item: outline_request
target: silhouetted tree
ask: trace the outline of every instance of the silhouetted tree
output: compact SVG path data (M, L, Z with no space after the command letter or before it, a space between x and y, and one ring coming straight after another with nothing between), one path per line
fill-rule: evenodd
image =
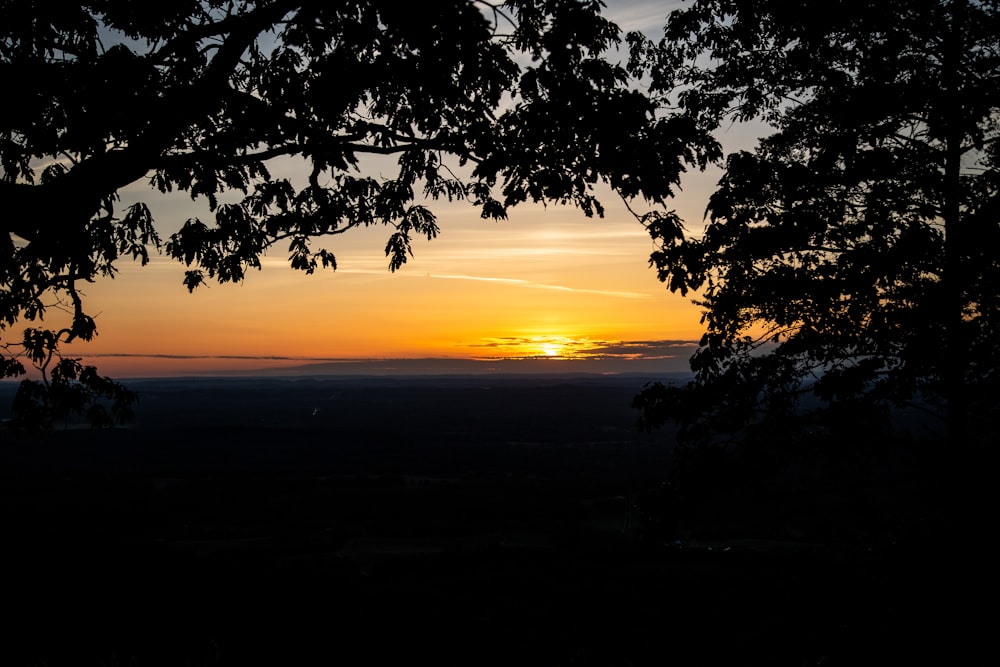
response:
M167 254L189 266L184 283L191 291L206 280L240 281L270 246L287 244L291 267L308 272L337 266L333 252L311 246L312 240L378 224L390 229L385 249L391 271L406 263L414 235L433 239L439 228L426 200L467 200L480 208L483 218L504 219L508 207L528 200L573 203L589 215L603 213L591 187L604 180L626 197L641 195L660 202L681 170L682 119L654 118L654 105L646 95L630 86L625 68L603 57L619 42L619 28L601 17L597 0L509 0L503 4L471 0L418 3L372 0L187 0L153 3L113 0L30 2L0 2L0 66L10 99L0 112L0 336L0 376L23 376L26 360L42 371L42 381L24 381L14 408L24 420L37 423L55 415L88 410L99 424L126 416L134 395L89 367L60 355L60 345L96 335L95 321L85 311L80 285L113 274L121 257L144 262L161 244L149 206L140 202L118 211L118 190L139 180L162 192L181 191L206 202L215 220L190 219L161 246ZM268 159L298 155L306 164L301 183L269 175ZM366 175L362 157L393 156L399 169L385 178ZM66 326L44 326L41 319L58 306ZM241 201L222 204L220 193L241 191ZM17 332L12 328L20 321L39 323Z
M889 407L906 404L938 411L953 442L962 445L993 432L977 421L996 409L997 391L1000 212L1000 2L981 0L845 0L837 2L787 2L700 0L670 15L663 40L656 44L635 38L632 57L646 66L653 92L708 132L734 122L763 121L769 129L754 149L728 155L723 176L708 204L704 232L684 230L675 214L660 214L646 219L657 248L650 259L662 281L674 292L699 291L706 331L691 362L696 379L685 387L648 386L635 402L648 426L677 418L688 441L720 443L853 435L886 425Z

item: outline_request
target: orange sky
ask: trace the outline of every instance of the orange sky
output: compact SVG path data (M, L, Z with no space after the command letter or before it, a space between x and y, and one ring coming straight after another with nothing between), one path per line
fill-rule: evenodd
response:
M668 293L647 264L652 245L645 231L609 191L601 197L608 211L605 219L589 219L571 207L525 205L512 209L508 222L483 221L471 206L433 202L443 232L434 242L417 242L413 259L396 274L389 273L383 250L388 233L386 229L361 230L332 239L328 246L337 256L339 269L307 276L288 268L286 248L276 247L264 261L264 268L239 285L210 284L189 295L181 283L184 266L160 256L145 267L122 261L118 278L88 285L85 298L88 311L96 317L100 334L92 343L71 345L66 352L97 364L101 371L116 377L172 375L242 368L261 368L332 359L438 357L461 358L536 356L569 357L622 342L698 339L701 333L698 308L685 298ZM121 191L120 211L136 200L148 202L164 240L190 216L213 219L203 204L192 202L186 193L159 194L143 180ZM642 29L655 36L673 2L626 1L611 2L607 14L625 29ZM716 173L690 175L673 207L697 229ZM306 172L298 161L287 159L271 163L271 174L301 180Z
M644 230L610 194L606 219L589 219L570 207L523 206L515 209L507 222L485 221L468 205L435 205L443 233L433 241L419 243L410 262L394 274L389 272L383 250L387 230L374 228L330 239L340 268L307 276L288 268L284 248L272 250L260 272L253 272L242 285L208 285L189 295L181 283L184 266L161 256L145 267L125 261L117 278L89 285L85 301L97 320L100 334L92 343L73 345L72 355L148 355L284 357L299 359L426 357L571 356L576 347L605 342L695 338L700 334L698 310L686 299L668 293L647 264L652 245ZM253 366L257 360L93 358L103 371L116 376L140 375ZM147 196L142 185L123 193L123 202L143 195L166 234L195 210L185 196Z

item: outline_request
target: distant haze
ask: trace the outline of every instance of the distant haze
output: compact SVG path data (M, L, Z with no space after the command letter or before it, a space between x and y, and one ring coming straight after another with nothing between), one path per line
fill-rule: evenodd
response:
M559 355L554 343L549 349L550 353L526 357L484 356L473 358L444 358L440 357L381 359L295 357L291 356L112 354L86 356L83 361L97 365L100 371L120 378L240 375L245 376L290 375L471 375L494 374L640 374L655 377L665 374L685 373L689 371L688 361L695 348L693 343L686 341L646 341L641 342L592 345L586 350ZM495 344L502 348L503 342ZM492 348L483 348L484 353Z

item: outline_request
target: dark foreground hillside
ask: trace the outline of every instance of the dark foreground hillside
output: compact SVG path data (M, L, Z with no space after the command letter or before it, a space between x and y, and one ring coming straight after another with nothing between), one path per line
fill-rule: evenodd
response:
M0 448L5 626L0 638L0 663L7 665L301 665L305 664L714 665L986 664L989 621L973 611L995 592L976 512L949 496L927 467L789 477L764 483L702 481L705 490L671 502L669 529L634 510L639 498L654 497L669 469L671 452L667 436L637 434L629 403L638 383L629 379L433 379L167 380L143 383L140 418L132 428L103 432L71 429L34 440L5 438Z

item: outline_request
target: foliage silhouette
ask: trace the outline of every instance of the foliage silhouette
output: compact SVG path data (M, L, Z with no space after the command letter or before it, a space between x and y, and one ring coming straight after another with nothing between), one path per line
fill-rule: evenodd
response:
M0 375L23 377L26 363L40 371L41 380L25 382L16 406L21 426L50 422L49 415L89 409L100 422L125 416L135 395L73 359L60 362L62 345L96 336L96 322L85 310L81 285L100 277L113 277L122 257L147 263L151 250L161 250L188 266L183 282L190 291L208 280L241 281L269 247L287 243L290 266L306 272L337 267L334 253L312 242L371 225L386 225L388 268L396 271L408 260L413 237L435 238L439 224L424 200L467 200L487 219L503 219L509 207L529 200L576 204L587 216L604 213L592 186L607 181L620 195L662 202L685 165L686 118L654 118L655 102L629 84L627 70L604 56L620 42L618 27L603 18L597 0L455 0L418 5L377 0L188 0L151 6L121 1L23 3L0 1L0 65L17 98L0 115L0 198L5 208L0 255ZM215 220L190 219L162 244L149 207L140 202L118 211L118 190L143 179L159 192L183 191L206 202ZM283 155L303 158L308 178L302 184L270 175L267 161ZM378 179L364 174L365 156L391 156L399 167L395 174ZM224 202L219 195L234 190L244 194L239 202ZM66 326L42 323L55 310ZM13 329L20 322L34 323L20 334Z
M952 442L964 446L994 432L988 421L996 418L997 379L1000 212L1000 9L997 2L964 0L813 3L779 3L702 0L670 14L662 42L632 39L632 59L649 77L653 93L708 133L732 122L764 122L769 132L754 149L728 155L722 179L708 204L704 232L689 233L674 214L660 214L647 226L657 246L650 259L660 278L674 292L698 291L706 330L691 364L696 378L683 388L651 384L635 399L647 427L677 419L688 443L768 443L851 438L887 427L893 405L935 411Z

